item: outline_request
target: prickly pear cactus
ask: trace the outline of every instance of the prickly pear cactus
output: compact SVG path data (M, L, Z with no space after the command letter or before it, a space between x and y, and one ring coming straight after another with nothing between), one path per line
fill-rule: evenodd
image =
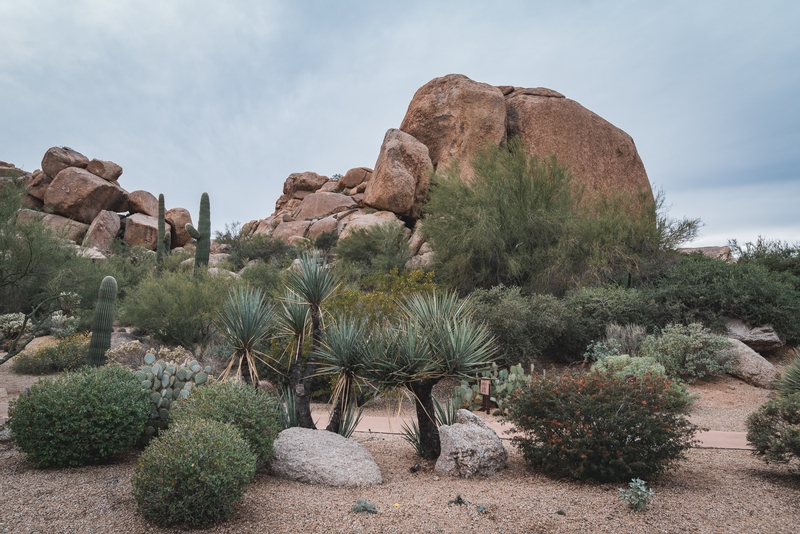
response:
M92 335L89 350L89 365L94 366L100 366L105 365L106 361L105 353L110 347L114 316L114 306L117 293L117 283L114 277L110 276L106 276L102 281L99 290L99 295L92 326Z
M182 398L188 398L194 389L203 385L207 382L211 371L211 366L201 367L196 360L179 364L156 359L155 355L149 353L144 356L144 365L136 372L136 376L141 382L143 387L150 391L151 410L150 417L142 437L143 444L147 443L162 430L168 428L170 410L172 406Z
M534 371L534 366L530 365L530 375L526 374L521 364L513 365L508 369L500 369L494 363L491 370L482 373L482 378L488 378L492 379L490 400L496 405L500 414L505 414L508 408L508 404L516 390L528 386ZM478 409L481 405L483 398L479 393L480 389L478 383L471 383L462 379L461 385L455 387L456 396L462 399L462 405L471 410Z
M204 192L201 197L198 225L197 230L190 222L185 225L186 230L196 241L195 272L206 269L208 265L210 253L210 239L211 235L210 216L210 202L208 194Z

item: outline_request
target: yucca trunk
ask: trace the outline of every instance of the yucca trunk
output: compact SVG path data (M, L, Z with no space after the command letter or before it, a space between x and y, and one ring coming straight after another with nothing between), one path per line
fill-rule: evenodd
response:
M300 427L312 429L316 429L311 413L310 405L312 392L312 382L316 369L317 357L316 352L319 346L322 337L321 322L321 312L320 307L312 304L310 306L310 312L312 324L312 345L310 354L306 363L305 369L300 379L300 361L295 362L297 367L292 369L291 375L293 380L292 385L295 398L297 418ZM297 382L293 382L296 376Z
M414 394L418 425L420 434L420 441L421 455L424 459L432 461L437 460L441 452L441 446L438 428L436 424L432 393L432 389L439 379L425 379L411 382L408 386Z

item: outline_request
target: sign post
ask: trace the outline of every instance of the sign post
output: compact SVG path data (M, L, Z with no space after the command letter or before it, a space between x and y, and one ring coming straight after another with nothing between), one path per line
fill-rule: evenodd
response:
M491 378L480 378L480 393L482 396L482 408L488 415L490 412L490 406L491 402L490 398L491 394Z

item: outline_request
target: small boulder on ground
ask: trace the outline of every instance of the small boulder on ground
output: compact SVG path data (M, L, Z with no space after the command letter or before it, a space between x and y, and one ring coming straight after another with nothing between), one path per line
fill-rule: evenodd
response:
M439 431L441 444L441 453L435 465L435 470L451 476L469 478L477 475L482 476L490 476L505 468L507 459L507 452L500 439L495 432L484 423L479 417L464 409L460 409L457 413L457 423L449 426L445 425L440 426Z
M733 370L730 374L754 386L769 389L773 388L780 375L775 366L759 354L738 339L728 338L732 345L728 350L733 359Z
M332 432L294 427L282 431L274 443L275 455L271 465L274 474L281 477L311 484L322 484L332 486L364 486L383 483L380 470L369 452L355 441L347 439L338 434Z

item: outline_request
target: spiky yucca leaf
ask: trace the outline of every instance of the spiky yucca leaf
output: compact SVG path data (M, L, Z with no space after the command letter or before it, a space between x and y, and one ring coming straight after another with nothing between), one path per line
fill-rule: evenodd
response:
M258 373L256 367L256 358L263 360L263 352L258 350L259 345L269 336L275 319L275 315L271 306L266 302L263 292L257 288L240 286L233 289L218 316L218 325L222 334L233 347L234 352L228 365L220 377L223 380L228 377L235 367L235 377L240 380L247 378L254 384L258 384ZM244 378L242 370L243 366L247 368L248 376Z
M795 393L800 393L800 355L793 362L786 367L782 375L776 384L776 389L781 396L786 397Z
M296 269L290 270L287 281L288 288L297 295L303 301L312 306L318 307L333 294L339 284L328 268L324 255L315 250L311 254L307 253L302 256Z

